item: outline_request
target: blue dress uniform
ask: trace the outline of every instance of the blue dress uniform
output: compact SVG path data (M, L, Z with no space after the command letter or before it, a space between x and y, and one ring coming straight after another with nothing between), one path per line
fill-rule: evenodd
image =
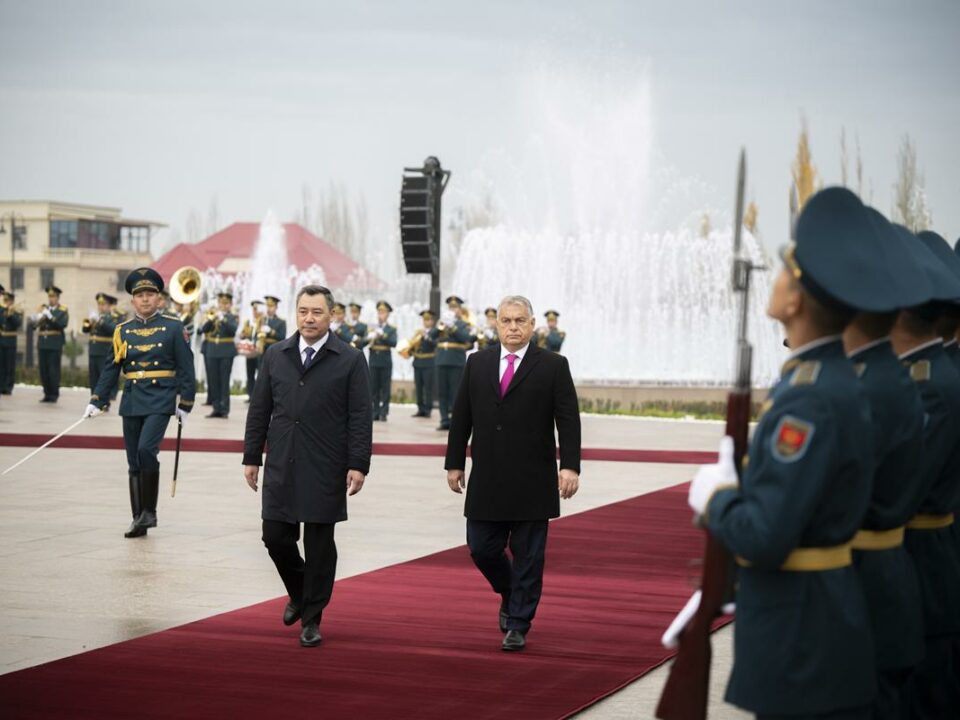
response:
M59 303L59 296L63 293L57 286L47 286L46 293L57 295L57 302L42 309L41 314L37 321L38 341L38 364L44 395L41 401L54 403L58 401L60 386L62 354L65 341L65 330L69 321L68 309Z
M430 417L432 413L434 390L436 382L435 366L436 356L436 340L431 335L430 329L423 329L420 340L412 350L414 377L417 411L414 417ZM419 315L425 319L434 319L431 310L424 310Z
M737 596L734 664L726 700L762 716L851 718L869 717L876 690L876 660L868 611L858 571L852 564L852 543L869 508L874 467L870 410L838 335L826 335L795 349L771 395L767 410L756 427L739 487L718 488L706 504L704 521L735 556L741 568ZM870 251L874 234L868 213L855 194L833 187L811 197L797 223L797 243L784 253L785 266L804 291L803 300L815 299L837 323L853 317L854 310L879 311L877 284L861 283L883 262ZM805 317L812 328L815 315L811 305Z
M540 330L537 336L537 345L556 353L560 353L565 337L566 332L554 327L547 327ZM559 316L559 312L552 310L548 310L543 316L549 321L555 321Z
M159 446L171 417L176 411L189 412L194 403L195 385L193 358L181 321L157 313L148 318L134 317L116 327L113 337L113 362L108 362L104 367L90 402L98 408L105 407L122 371L124 378L124 391L121 399L119 413L123 419L123 429L128 465L128 480L133 521L124 536L135 537L146 535L147 529L157 525L156 511L159 483ZM159 291L164 286L161 276L149 267L132 271L126 282L126 290L132 294L146 290Z
M397 329L386 321L382 325L375 326L370 333L369 366L373 416L373 421L386 421L389 410L391 387L392 365L392 350L397 344ZM381 300L377 305L378 311L385 311L388 315L393 309L388 302Z
M208 387L213 396L213 412L207 417L227 418L230 410L230 376L237 352L234 341L239 325L239 319L236 314L228 311L222 313L222 317L212 316L207 318L200 329L207 345L206 355L209 365ZM219 293L218 298L232 298L231 293Z
M0 394L11 395L15 381L16 354L18 330L22 327L23 313L14 306L15 295L0 288L5 302L0 310Z
M102 370L112 353L114 329L118 323L116 315L109 310L98 315L96 319L84 319L81 329L83 333L89 335L88 354L88 374L91 393L95 390ZM98 303L116 304L117 298L104 293L98 293L95 298ZM109 399L114 401L116 397L116 389Z
M955 716L960 700L956 664L960 659L960 550L957 545L955 513L960 505L960 375L944 349L940 337L918 345L901 355L919 389L926 415L924 453L919 467L925 491L917 513L908 523L905 543L917 566L922 591L926 642L926 656L909 682L908 697L912 717L935 718ZM949 250L944 240L934 233L922 232L916 238L903 228L898 228L905 241L922 263L933 286L933 302L910 310L933 327L948 305L960 300L960 279L937 255L939 249Z
M467 323L462 318L457 318L450 324L438 323L428 335L436 342L436 367L440 420L439 430L448 430L450 425L450 415L466 363L466 352L472 349L476 339ZM465 301L454 295L447 298L446 302L449 308L462 307Z

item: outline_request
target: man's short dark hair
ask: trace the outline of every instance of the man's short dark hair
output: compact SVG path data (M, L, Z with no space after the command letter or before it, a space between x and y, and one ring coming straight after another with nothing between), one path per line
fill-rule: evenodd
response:
M899 311L894 311L885 313L872 313L862 312L857 314L852 323L871 340L879 339L889 335L897 319Z
M331 290L321 285L306 285L299 290L296 296L295 305L299 305L299 299L304 295L314 296L319 294L324 296L328 312L332 310L335 301Z

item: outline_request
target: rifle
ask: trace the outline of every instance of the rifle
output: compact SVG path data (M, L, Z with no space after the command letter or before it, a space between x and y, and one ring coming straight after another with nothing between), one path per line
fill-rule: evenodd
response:
M655 716L663 720L702 720L706 718L711 656L710 634L712 623L732 594L733 562L725 547L706 530L699 604L691 620L679 636L678 652L661 695ZM763 268L752 263L744 254L741 242L745 184L745 150L741 149L738 168L733 257L732 290L739 295L739 312L737 336L735 383L727 398L726 435L733 437L735 464L739 475L747 447L751 402L751 380L752 348L747 339L750 279L751 272Z

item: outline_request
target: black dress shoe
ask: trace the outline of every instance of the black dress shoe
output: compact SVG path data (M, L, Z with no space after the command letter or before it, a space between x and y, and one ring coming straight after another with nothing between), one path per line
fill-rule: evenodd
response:
M303 626L300 636L300 644L304 647L313 647L318 645L321 643L322 639L317 622L312 622Z
M517 630L508 630L505 636L502 645L502 650L507 651L519 651L525 649L525 638L524 634Z
M508 607L508 600L502 600L499 611L499 628L500 632L507 633L507 623L509 616L507 609Z
M225 416L220 413L216 411L214 411L204 417L211 418L220 418Z
M287 626L292 625L301 618L301 608L291 602L288 602L285 607L283 615L283 624Z
M442 424L435 429L438 431L449 431L449 424L445 424L441 423Z
M135 518L124 535L125 538L133 538L146 536L148 532L148 529L139 525Z

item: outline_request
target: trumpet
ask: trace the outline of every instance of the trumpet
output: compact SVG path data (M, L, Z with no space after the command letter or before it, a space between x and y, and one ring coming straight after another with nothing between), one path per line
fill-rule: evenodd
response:
M549 329L545 327L540 327L535 330L536 341L537 347L542 348L546 347L547 338L549 334Z
M266 341L268 332L263 329L264 317L258 317L254 325L252 334L255 341L257 352L261 354L265 351Z
M412 354L416 352L422 342L424 334L422 329L416 332L410 339L403 342L398 348L398 355L405 359L409 359Z

